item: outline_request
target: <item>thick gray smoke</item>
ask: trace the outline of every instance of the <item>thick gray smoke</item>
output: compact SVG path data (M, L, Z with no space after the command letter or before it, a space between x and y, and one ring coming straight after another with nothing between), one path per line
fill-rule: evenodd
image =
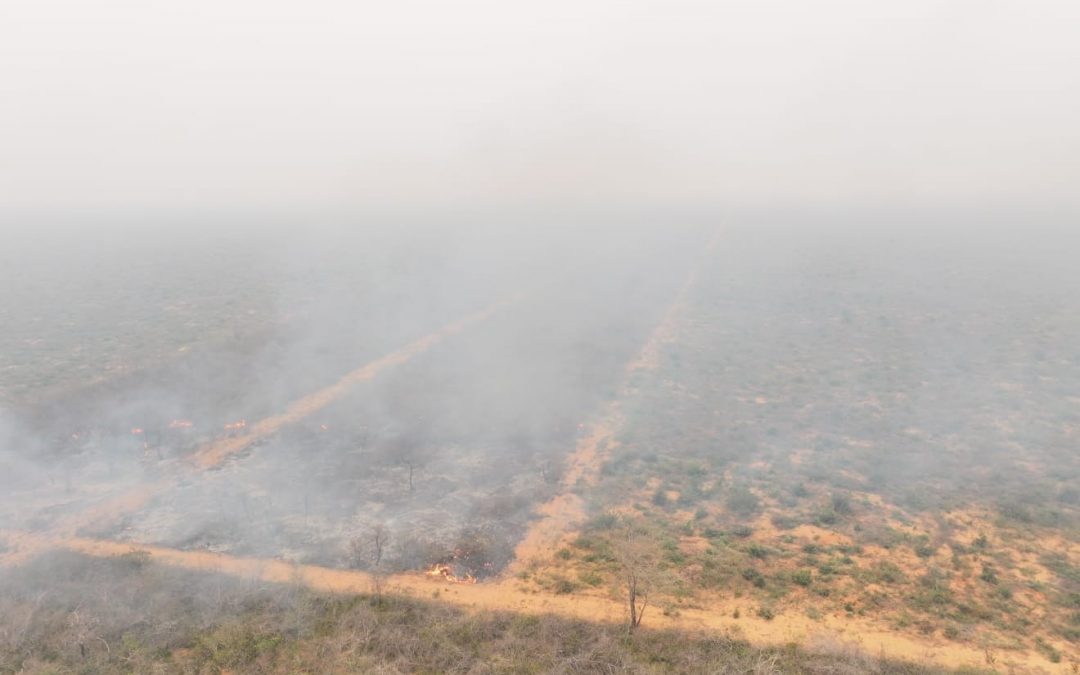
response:
M708 576L715 593L773 593L758 568L784 560L778 581L841 622L841 598L817 580L842 576L870 595L876 561L848 558L906 542L915 563L968 568L969 587L909 574L919 593L997 584L996 572L956 562L990 540L982 532L950 540L955 559L933 558L959 526L944 521L959 505L980 509L981 523L1077 531L1080 457L1075 451L1080 395L1080 190L1080 2L1061 0L826 0L506 1L6 0L0 4L0 571L38 563L42 575L76 565L34 556L63 548L103 555L135 545L220 553L393 574L435 566L451 574L525 581L512 565L559 556L578 577L530 579L561 595L584 584L595 599L636 575L588 575L586 562L608 574L630 558L602 548L618 518L648 517L673 603L649 605L670 617L715 599L680 594ZM955 605L955 623L1001 615L1010 599L1035 591L1060 604L1075 597L1076 568L1031 555L1042 571L1001 586L984 612ZM514 551L537 530L553 544L539 556ZM862 609L917 597L897 586ZM960 633L951 618L923 637Z
M161 225L163 214L331 217L362 212L547 211L685 206L981 206L1077 208L1080 53L1074 35L1080 8L1068 0L918 0L900 3L776 0L584 2L505 3L488 0L383 3L202 0L187 3L12 0L0 12L0 221L48 216L71 219L103 212Z

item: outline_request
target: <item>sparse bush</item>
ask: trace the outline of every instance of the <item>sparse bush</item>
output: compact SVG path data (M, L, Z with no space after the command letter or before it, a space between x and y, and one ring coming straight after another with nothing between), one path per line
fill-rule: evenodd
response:
M845 494L845 493L833 492L830 498L830 506L832 511L840 516L846 516L852 514L852 508L849 495Z
M757 570L752 568L747 568L742 571L742 577L753 584L756 588L764 588L766 585L765 577Z
M579 589L578 584L566 578L557 578L552 585L553 592L560 594L570 594Z
M835 510L832 509L830 505L815 512L814 521L819 525L830 526L835 524L840 520Z
M661 487L655 491L652 497L652 503L657 506L666 507L670 502L665 488Z
M896 584L906 581L906 577L900 568L892 562L885 560L874 562L870 568L865 571L865 575L870 582L877 583Z
M935 552L935 548L929 544L921 544L916 546L914 550L917 556L921 558L927 559L933 556Z
M742 538L747 538L753 535L753 530L751 527L744 525L740 525L732 528L732 534L737 537Z
M1060 651L1048 643L1041 637L1036 637L1035 642L1036 648L1046 656L1048 660L1054 663L1060 663L1062 659L1062 655Z
M784 530L792 529L798 526L801 522L799 518L785 514L773 514L770 519L773 525L779 529Z
M754 515L760 508L760 501L757 496L747 488L743 486L739 486L732 491L726 502L727 508L737 515L744 516Z
M579 580L584 584L595 587L602 585L604 580L602 576L593 571L586 571L579 574Z
M618 522L618 516L613 513L605 513L595 516L589 520L585 527L586 530L593 531L606 531L614 529Z

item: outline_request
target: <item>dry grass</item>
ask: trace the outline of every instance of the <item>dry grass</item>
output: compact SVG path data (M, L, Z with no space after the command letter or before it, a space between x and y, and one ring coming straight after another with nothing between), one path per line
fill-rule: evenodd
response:
M345 598L314 594L295 586L255 584L161 567L138 555L99 559L54 552L0 578L0 673L322 673L345 672L402 673L878 673L885 674L945 672L930 668L885 661L852 649L832 646L756 648L741 639L683 632L642 630L629 639L621 626L506 613L471 613L434 602L353 596Z

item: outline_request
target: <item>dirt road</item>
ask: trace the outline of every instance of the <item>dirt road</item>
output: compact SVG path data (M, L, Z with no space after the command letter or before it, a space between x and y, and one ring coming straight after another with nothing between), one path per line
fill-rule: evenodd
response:
M646 612L644 627L697 630L736 635L759 645L808 644L853 645L870 654L956 668L986 666L986 653L981 649L950 643L916 640L890 630L888 626L860 618L825 617L816 621L804 616L778 616L769 621L745 613L739 619L731 618L736 605L730 602L703 608L687 608L666 615L654 608ZM434 598L473 611L505 611L537 615L547 614L612 624L625 622L624 603L593 590L561 595L539 594L521 587L512 577L474 584L452 584L417 573L390 576L382 583L385 593L425 600ZM90 556L107 557L143 552L158 564L274 583L298 584L322 592L346 594L369 593L373 588L373 578L364 572L294 564L279 560L243 558L198 551L187 551L83 538L71 538L48 543ZM1019 673L1068 673L1066 665L1056 666L1035 654L996 652L996 667Z
M171 474L158 480L118 491L57 519L52 525L32 538L18 536L0 558L0 567L21 564L60 540L71 538L88 526L105 528L125 515L139 510L152 499L195 471L209 470L287 426L299 422L349 393L358 384L372 380L381 373L410 361L446 339L486 320L520 302L525 294L519 293L451 323L349 373L332 385L303 397L291 404L285 412L256 422L242 435L217 439L200 447L188 458L174 467Z
M572 533L583 525L587 515L583 499L573 492L576 488L593 486L601 469L617 446L617 435L623 424L621 403L633 393L635 375L643 371L655 370L659 365L664 346L676 338L679 320L685 312L687 296L697 282L701 266L707 262L720 240L721 231L717 230L687 275L672 301L638 353L625 365L615 397L589 425L573 451L566 460L566 467L560 483L561 493L535 508L536 519L516 546L514 560L506 572L511 575L518 573L533 561L549 557Z

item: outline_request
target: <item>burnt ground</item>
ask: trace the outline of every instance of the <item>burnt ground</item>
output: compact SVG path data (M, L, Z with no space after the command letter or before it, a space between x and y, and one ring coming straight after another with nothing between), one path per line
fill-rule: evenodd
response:
M390 532L383 566L401 570L455 558L468 573L482 576L499 570L509 559L535 504L556 492L562 458L572 450L581 424L616 392L624 365L640 348L674 296L694 249L674 239L628 251L596 251L544 276L531 269L473 271L472 290L449 300L437 280L406 289L390 288L351 301L349 316L310 307L275 323L200 343L162 364L17 409L19 422L34 440L7 479L15 487L0 516L6 528L47 530L87 506L136 485L166 479L151 500L133 511L83 525L77 534L341 566L369 566L368 540L376 525ZM452 321L524 289L528 293L520 302L352 390L348 395L210 471L194 472L182 459L234 421L253 421L284 410L290 402L333 383L342 375ZM191 427L169 428L172 420L190 420ZM394 299L404 306L390 311Z

